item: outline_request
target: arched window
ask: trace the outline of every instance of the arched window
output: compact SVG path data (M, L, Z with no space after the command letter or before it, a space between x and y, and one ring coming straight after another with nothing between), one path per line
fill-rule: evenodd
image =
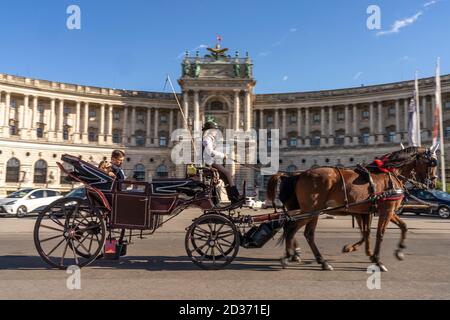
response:
M226 108L225 107L224 103L218 100L214 100L214 101L209 102L206 107L206 110L209 111L225 111Z
M134 173L133 178L138 181L145 181L146 175L145 166L141 164L137 164L134 168Z
M6 182L16 183L19 182L20 172L20 162L19 160L15 158L11 158L7 163L6 172Z
M46 161L42 160L38 160L35 164L34 169L34 183L45 184L47 181L47 165Z
M160 165L157 169L157 176L160 177L168 177L169 174L167 166L163 165Z

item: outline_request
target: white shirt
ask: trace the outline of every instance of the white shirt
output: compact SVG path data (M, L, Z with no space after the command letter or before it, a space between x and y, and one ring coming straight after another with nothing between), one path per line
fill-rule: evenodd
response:
M212 165L213 163L225 158L225 154L221 152L216 150L217 149L216 138L213 134L209 133L208 133L204 136L203 140L204 154L203 153L205 163L209 165Z

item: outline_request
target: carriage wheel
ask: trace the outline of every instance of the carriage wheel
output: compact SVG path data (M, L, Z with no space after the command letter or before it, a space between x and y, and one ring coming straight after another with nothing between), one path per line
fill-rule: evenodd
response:
M185 244L186 250L188 255L195 264L201 268L207 270L216 270L224 268L233 261L239 251L240 241L239 232L233 223L227 218L220 215L213 214L209 215L205 215L197 219L189 228L186 235Z
M44 261L53 267L65 270L70 266L84 267L93 262L100 254L104 245L106 233L105 221L99 211L90 207L86 201L78 198L63 198L56 201L43 210L39 215L36 222L34 230L34 240L37 251Z

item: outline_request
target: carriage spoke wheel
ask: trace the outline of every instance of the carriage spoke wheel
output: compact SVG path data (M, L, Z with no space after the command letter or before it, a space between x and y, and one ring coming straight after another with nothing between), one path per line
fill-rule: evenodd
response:
M185 244L187 254L196 265L203 269L210 270L216 270L224 268L233 261L237 254L240 246L239 238L239 232L231 221L226 217L219 215L212 214L203 216L197 219L189 228L186 235Z
M93 262L100 254L103 248L105 240L106 230L105 222L99 211L94 208L90 208L88 203L84 200L76 198L63 198L56 201L43 210L39 215L36 222L34 230L34 240L37 251L44 261L53 267L65 270L70 266L84 267Z

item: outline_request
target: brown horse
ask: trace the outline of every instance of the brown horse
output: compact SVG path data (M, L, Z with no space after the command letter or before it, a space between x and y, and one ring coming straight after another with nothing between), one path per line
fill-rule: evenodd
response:
M380 260L380 252L383 239L389 221L396 223L402 230L402 237L400 242L397 256L401 258L401 250L405 248L404 243L407 229L405 223L399 219L395 212L401 207L402 197L395 196L368 202L355 206L350 204L364 201L371 198L370 185L367 179L359 172L353 168L338 168L324 167L310 170L294 176L290 176L280 173L270 179L268 187L268 199L274 201L277 185L280 180L280 199L288 210L301 209L303 213L323 210L330 207L349 206L344 209L333 211L332 215L353 215L358 222L362 233L362 240L353 245L344 247L344 251L349 252L354 251L365 242L366 246L366 253L371 257L371 261L379 266L382 271L388 271ZM435 186L437 161L435 151L422 148L410 147L410 148L389 154L384 156L382 166L370 173L372 179L374 183L375 194L380 194L392 190L404 189L404 184L409 178L431 186ZM281 261L294 260L300 260L295 234L305 225L305 237L318 263L322 265L322 270L333 270L332 266L322 257L315 243L315 231L319 217L315 216L294 222L285 223L282 239L286 241L286 257ZM376 242L374 253L370 252L370 227L373 213L378 213L379 217Z

